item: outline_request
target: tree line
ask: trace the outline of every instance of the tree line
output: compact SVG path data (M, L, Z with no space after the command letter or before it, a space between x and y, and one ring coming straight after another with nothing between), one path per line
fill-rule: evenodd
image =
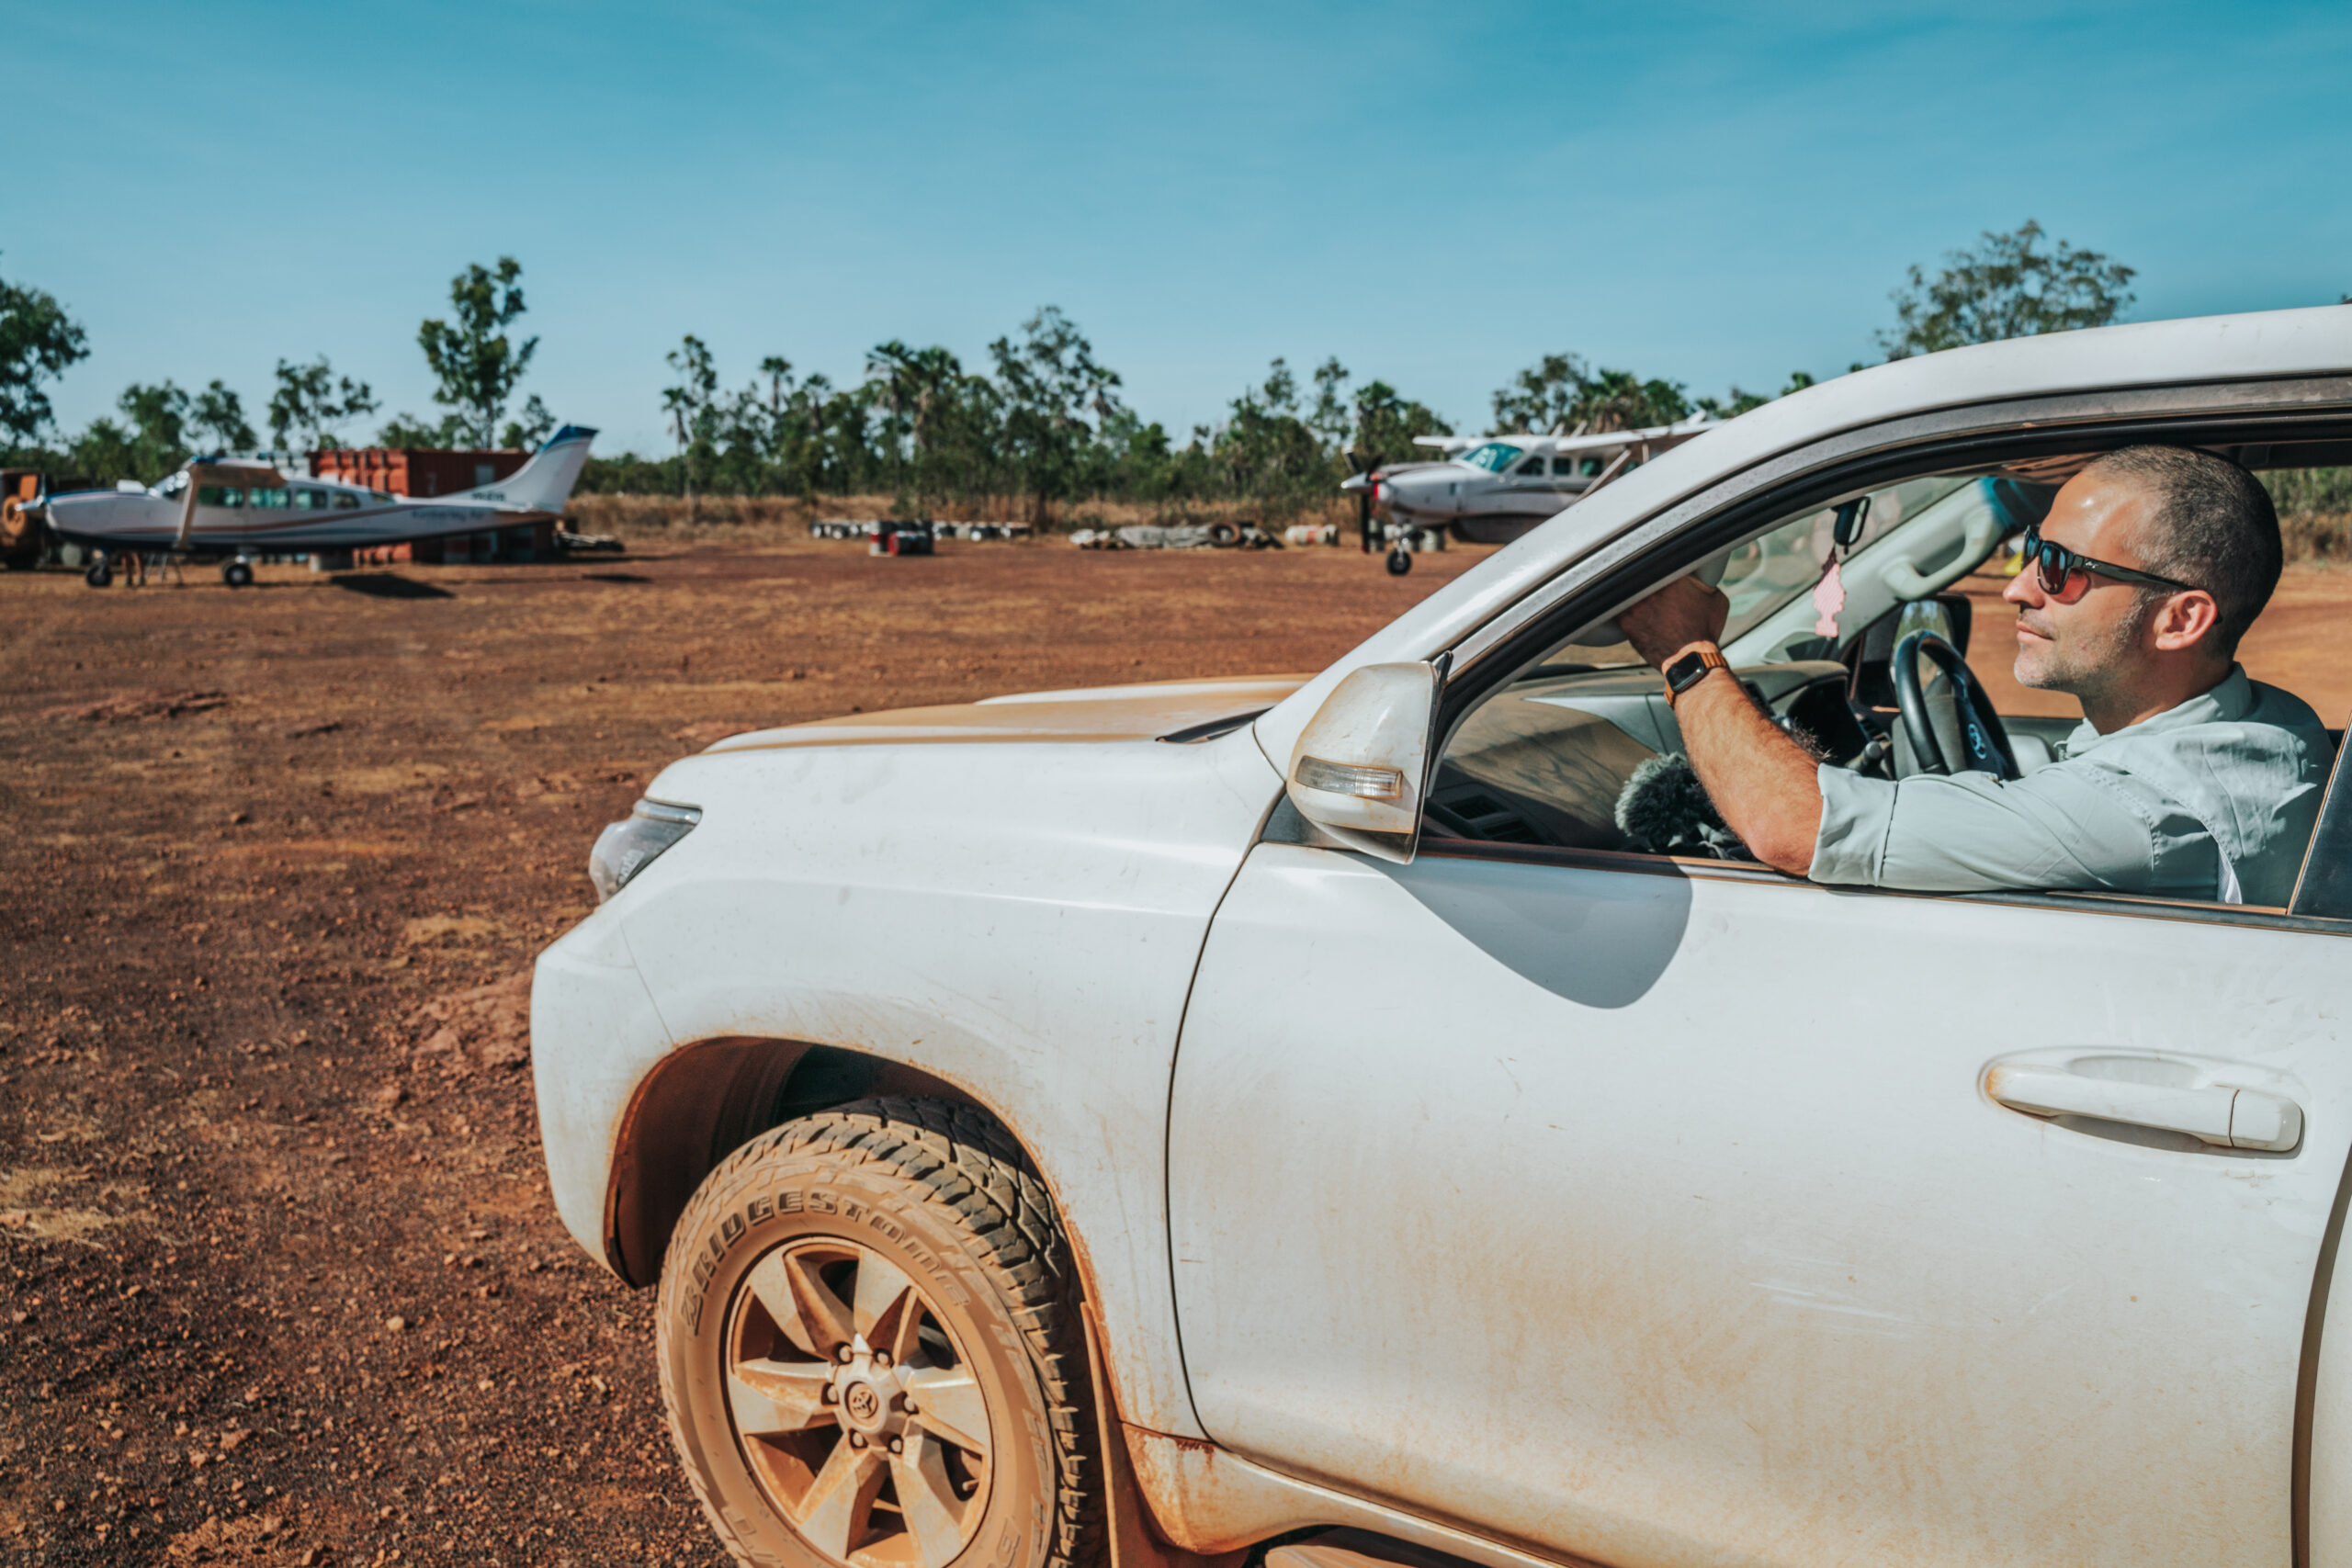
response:
M1453 425L1382 378L1359 379L1332 356L1302 378L1281 357L1213 420L1178 435L1127 406L1122 379L1063 311L1047 305L987 347L984 364L968 367L949 349L888 341L868 351L856 379L843 385L770 354L745 385L723 391L709 343L691 333L666 358L671 381L658 392L673 449L663 455L592 458L581 489L681 496L888 493L909 511L975 510L1048 518L1066 504L1093 498L1172 504L1244 500L1277 517L1325 502L1350 470L1425 456L1411 438L1454 434ZM88 353L84 332L51 294L0 278L0 441L10 458L96 479L159 479L197 450L254 448L259 439L238 393L217 378L191 391L168 381L126 388L111 414L59 437L44 388ZM1894 296L1896 324L1877 338L1887 359L1980 341L2109 323L2130 304L2132 269L2098 253L2046 242L2039 223L1950 253L1934 276L1915 265ZM526 311L519 263L503 256L492 266L471 265L450 280L448 314L422 321L417 340L435 383L436 419L398 413L377 431L380 446L491 447L535 446L555 423L536 393L508 415L539 342L512 330ZM1492 393L1490 430L1598 433L1733 415L1813 383L1801 369L1778 392L1692 396L1685 383L1600 366L1566 352L1544 355ZM286 450L331 448L380 406L367 382L338 374L322 354L307 362L279 360L264 417L274 446Z

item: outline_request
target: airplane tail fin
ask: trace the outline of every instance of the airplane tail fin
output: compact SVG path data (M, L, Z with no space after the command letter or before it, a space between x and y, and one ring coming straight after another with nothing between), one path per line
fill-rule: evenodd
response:
M511 508L560 513L585 464L595 429L567 424L557 431L517 471L504 479L466 492L462 499Z

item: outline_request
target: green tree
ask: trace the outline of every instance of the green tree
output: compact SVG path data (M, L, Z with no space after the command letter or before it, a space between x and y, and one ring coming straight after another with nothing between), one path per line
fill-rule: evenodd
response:
M1417 435L1450 435L1453 428L1419 402L1406 400L1389 384L1374 378L1355 393L1353 451L1365 468L1408 460L1426 455L1412 445Z
M396 448L443 449L464 446L470 442L470 427L464 416L453 413L434 422L411 413L403 412L396 415L379 430L376 442L381 446Z
M224 450L251 450L258 445L257 434L244 417L240 395L217 378L192 396L187 426L193 434L205 437L209 446Z
M1602 433L1669 424L1694 412L1682 384L1656 378L1645 380L1627 370L1589 368L1580 356L1567 353L1545 355L1492 395L1497 431Z
M1908 286L1893 293L1897 313L1897 329L1875 334L1889 361L1967 344L2110 324L2134 299L2127 287L2136 271L2096 252L2073 248L2062 240L2053 251L2041 248L2044 231L2031 220L2013 233L1984 232L1976 250L1947 252L1945 266L1931 282L1916 264L1908 269Z
M554 430L558 422L535 392L527 400L517 419L508 422L501 436L501 444L505 449L536 449Z
M707 468L711 452L718 379L710 350L701 340L690 333L684 336L681 346L665 356L665 361L680 378L677 384L662 389L662 407L668 416L684 461L684 489L693 515L698 469Z
M13 446L28 446L38 441L52 420L52 409L41 383L60 377L72 364L87 356L86 336L53 296L39 288L11 284L0 277L0 434Z
M1021 344L1001 337L989 346L997 369L995 391L1002 406L1001 443L1020 491L1030 498L1034 516L1044 521L1053 502L1074 493L1085 471L1099 425L1114 418L1122 405L1116 394L1120 377L1098 362L1085 335L1055 307L1046 306L1023 323Z
M525 373L539 342L535 336L514 344L504 330L526 312L518 263L509 255L499 259L494 271L473 263L451 280L450 298L457 326L434 318L422 322L418 340L438 384L435 400L455 411L467 442L483 449L493 445L505 406Z
M1335 356L1330 356L1312 373L1317 397L1306 422L1323 442L1327 449L1336 454L1342 452L1353 434L1355 421L1346 395L1346 386L1351 375Z
M1698 408L1712 418L1729 419L1815 384L1815 378L1808 371L1792 371L1789 383L1778 394L1759 394L1747 391L1734 384L1725 399L1718 400L1702 397L1695 400Z
M324 354L309 365L297 365L279 359L275 371L277 385L268 405L267 417L275 446L289 450L298 436L304 451L341 447L340 426L376 411L379 405L367 383L334 375Z

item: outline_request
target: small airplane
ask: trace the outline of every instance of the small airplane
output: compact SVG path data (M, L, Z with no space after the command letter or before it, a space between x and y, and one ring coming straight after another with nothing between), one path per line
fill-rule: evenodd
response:
M252 558L259 555L352 550L536 523L559 516L586 461L594 429L567 425L556 432L520 469L503 479L457 494L430 498L405 497L324 479L288 479L268 460L219 456L196 457L159 485L59 495L44 502L50 532L97 553L85 578L94 587L110 581L112 556L128 551L223 558L222 580L233 588L253 582Z
M1715 421L1702 417L1669 425L1596 434L1568 433L1415 437L1415 446L1439 449L1439 459L1381 466L1346 479L1340 488L1365 503L1366 516L1376 511L1389 517L1393 534L1405 529L1447 530L1465 543L1508 544L1627 470L1712 428ZM1410 570L1410 555L1400 545L1388 557L1392 574Z

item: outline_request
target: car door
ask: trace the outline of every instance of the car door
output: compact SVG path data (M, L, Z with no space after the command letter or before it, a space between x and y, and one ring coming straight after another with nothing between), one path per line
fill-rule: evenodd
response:
M2297 1375L2315 1266L2352 1132L2342 937L2155 904L1903 895L1814 887L1754 867L1489 845L1391 864L1335 849L1267 840L1252 852L1211 928L1182 1037L1170 1111L1170 1202L1182 1348L1200 1420L1217 1442L1269 1466L1539 1550L1624 1563L2288 1562ZM2044 1078L2079 1089L2296 1109L2301 1134L2288 1152L2237 1149L2106 1120L2031 1115L1992 1098Z

